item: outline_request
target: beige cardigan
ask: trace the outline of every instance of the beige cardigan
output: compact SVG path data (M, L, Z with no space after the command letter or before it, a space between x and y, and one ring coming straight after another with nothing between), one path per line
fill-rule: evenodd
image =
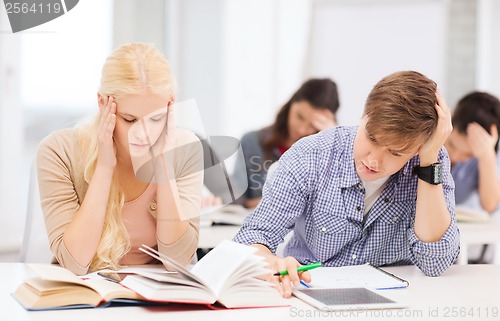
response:
M65 129L53 133L46 137L39 145L37 156L37 170L41 204L51 249L58 263L78 275L88 274L89 265L83 267L77 263L64 245L63 238L65 230L82 203L88 188L83 176L84 167L81 147L76 134L77 129ZM203 178L203 160L202 145L194 134L186 130L176 129L177 146L181 146L181 152L177 152L174 157L174 169L183 213L193 217L190 221L190 226L186 233L173 244L163 244L157 240L158 248L160 252L183 264L188 264L196 251L198 240L198 228ZM147 209L156 218L156 200L153 201Z

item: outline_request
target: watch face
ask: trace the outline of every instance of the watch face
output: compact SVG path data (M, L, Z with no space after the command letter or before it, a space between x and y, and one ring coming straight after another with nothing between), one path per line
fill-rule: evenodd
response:
M443 177L443 164L439 163L438 164L434 164L433 169L433 182L436 184L438 184L442 183Z

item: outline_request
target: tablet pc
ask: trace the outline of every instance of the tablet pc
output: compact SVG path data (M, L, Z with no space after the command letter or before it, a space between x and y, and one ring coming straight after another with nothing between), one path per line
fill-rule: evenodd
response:
M365 309L381 309L404 308L405 306L366 288L341 288L331 289L319 288L301 289L294 289L293 294L298 298L321 310L342 310Z

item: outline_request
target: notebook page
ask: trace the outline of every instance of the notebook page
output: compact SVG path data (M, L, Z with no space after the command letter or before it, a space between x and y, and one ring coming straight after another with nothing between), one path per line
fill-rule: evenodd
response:
M404 280L400 280L395 277L385 273L368 264L349 266L337 267L324 267L315 269L310 271L312 278L311 286L321 288L335 288L358 287L363 287L379 289L398 288L408 287L408 283Z

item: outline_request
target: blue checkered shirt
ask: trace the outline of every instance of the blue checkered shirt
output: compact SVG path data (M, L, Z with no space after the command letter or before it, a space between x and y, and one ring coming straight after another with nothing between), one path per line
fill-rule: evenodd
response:
M446 203L451 216L451 224L439 241L428 243L420 241L416 236L414 230L418 178L412 174L413 167L419 164L418 156L413 157L401 170L390 177L384 189L363 221L365 191L355 169L353 157L353 146L358 127L343 127L339 126L302 139L291 147L279 160L277 169L271 174L264 187L262 200L254 212L248 216L234 240L244 244L263 244L273 252L291 230L295 231L284 251L285 256L294 256L302 265L320 261L326 266L358 265L368 262L376 266L416 264L426 275L438 276L455 261L459 253L459 234L454 213L454 183L450 173L450 162L445 149L441 149L438 158L444 164L443 187Z

